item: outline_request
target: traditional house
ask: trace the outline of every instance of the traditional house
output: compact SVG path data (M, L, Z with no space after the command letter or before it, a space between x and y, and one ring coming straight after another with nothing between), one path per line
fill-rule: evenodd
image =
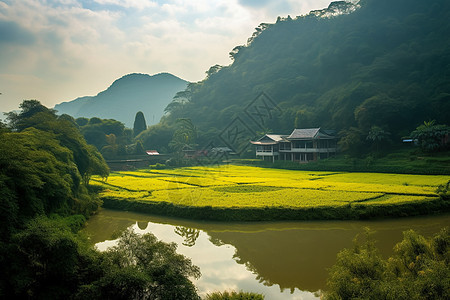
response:
M327 130L323 130L320 128L313 128L309 129L294 129L290 135L267 134L256 141L251 141L252 144L256 145L256 156L264 160L273 161L279 160L303 162L315 161L319 159L323 159L335 155L336 151L336 141L337 139L334 131Z

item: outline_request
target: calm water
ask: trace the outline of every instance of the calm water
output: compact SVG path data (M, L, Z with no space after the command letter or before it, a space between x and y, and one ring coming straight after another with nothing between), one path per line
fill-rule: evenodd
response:
M413 229L426 236L433 235L445 226L450 226L450 215L371 221L324 221L244 223L221 223L190 221L142 214L104 209L97 215L90 219L85 231L101 251L114 243L114 237L121 231L131 226L139 233L150 232L165 242L174 242L178 244L178 252L192 259L193 263L201 268L202 277L195 283L201 295L214 291L239 290L258 292L265 294L267 299L317 299L317 291L326 288L327 269L335 263L336 254L341 250L352 246L352 241L355 235L363 233L365 226L376 231L375 236L379 248L384 256L391 255L393 246L402 239L402 231Z

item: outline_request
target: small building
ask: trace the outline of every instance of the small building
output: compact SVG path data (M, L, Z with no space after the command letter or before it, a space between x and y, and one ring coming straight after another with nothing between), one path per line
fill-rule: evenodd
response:
M290 135L267 134L256 141L251 141L252 144L256 145L256 157L272 162L280 160L306 163L312 161L316 161L320 159L324 159L336 155L337 139L335 132L330 130L323 130L320 128L312 128L310 129L294 129Z
M146 154L152 156L156 155L160 155L160 153L156 150L146 150Z
M185 145L182 149L182 151L184 155L184 157L190 159L197 158L202 156L206 156L208 155L208 151L206 150L198 150L194 148L195 147L189 145Z

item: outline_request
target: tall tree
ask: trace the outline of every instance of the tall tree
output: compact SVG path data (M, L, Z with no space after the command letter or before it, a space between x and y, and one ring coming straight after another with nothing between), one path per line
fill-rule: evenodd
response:
M133 134L135 138L138 134L147 129L147 127L144 115L141 111L137 112L136 114L133 129Z

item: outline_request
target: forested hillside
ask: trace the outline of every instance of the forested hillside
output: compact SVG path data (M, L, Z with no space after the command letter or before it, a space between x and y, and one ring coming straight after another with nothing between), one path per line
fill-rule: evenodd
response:
M450 124L450 16L450 2L446 0L361 0L356 7L344 2L332 3L328 10L312 12L307 16L279 18L275 24L261 24L246 45L235 47L230 54L234 62L229 66L214 66L208 71L206 80L188 86L187 90L178 94L167 108L168 115L162 122L170 125L180 118L189 118L197 126L201 143L206 143L225 129L234 118L242 116L244 108L256 98L260 92L265 92L276 104L278 108L263 127L250 125L254 132L290 133L293 128L319 127L337 130L343 137L348 136L365 141L372 126L377 126L390 133L390 137L394 142L407 135L425 121L434 120L439 124ZM331 13L341 9L352 12L335 16ZM247 135L241 140L246 143L255 136Z

